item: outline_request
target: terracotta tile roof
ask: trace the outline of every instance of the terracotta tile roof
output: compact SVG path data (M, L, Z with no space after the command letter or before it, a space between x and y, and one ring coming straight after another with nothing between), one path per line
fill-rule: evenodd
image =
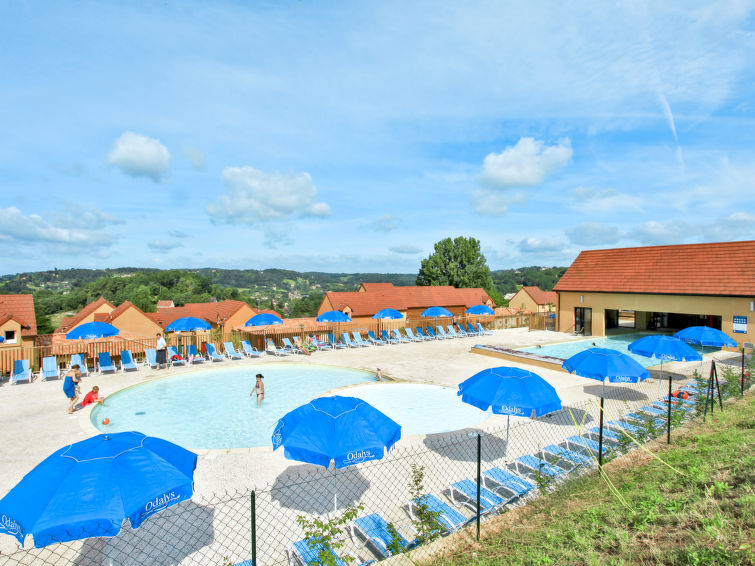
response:
M94 313L93 317L93 321L98 322L106 322L106 323L110 321L110 314L108 313Z
M743 296L755 297L755 241L659 246L582 251L553 289L557 291L582 291L698 295Z
M522 289L529 294L536 304L540 305L551 304L555 305L558 301L557 293L553 291L543 291L537 286L523 286Z
M135 309L142 314L146 314L142 310L137 307L131 302L126 300L117 307L110 312L108 317L108 321L112 321L131 308Z
M389 282L387 283L362 283L361 286L365 292L372 292L385 291L394 288L394 284Z
M389 284L391 287L384 287L375 292L368 291L358 292L328 292L324 300L328 300L335 310L342 310L347 307L351 308L352 316L370 316L385 308L391 308L402 311L412 308L427 308L433 306L442 306L446 307L461 306L467 308L474 305L487 302L490 298L486 292L480 288L459 289L449 286L403 286L395 287ZM363 286L372 284L362 284Z
M510 316L524 313L523 309L516 307L499 307L495 309L495 316Z
M112 311L115 307L102 297L84 307L75 315L71 317L66 317L61 320L61 324L59 328L55 330L55 333L62 333L67 331L75 326L82 320L103 305L108 305Z
M218 320L222 324L241 308L248 305L242 301L228 300L214 303L188 303L181 307L161 308L155 313L144 313L152 320L164 328L172 322L180 318L189 316L203 319L213 325L218 324ZM252 311L256 313L256 309L250 307Z
M0 316L8 315L22 325L21 336L33 336L37 335L36 319L33 298L32 294L18 294L14 295L0 295Z

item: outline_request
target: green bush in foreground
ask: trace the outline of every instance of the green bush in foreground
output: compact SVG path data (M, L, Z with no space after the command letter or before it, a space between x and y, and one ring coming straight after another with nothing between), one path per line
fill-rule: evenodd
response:
M426 562L451 566L514 564L623 564L720 565L755 564L753 529L755 522L755 443L753 439L755 396L751 393L735 403L727 403L723 412L717 412L704 423L697 424L668 448L663 444L654 454L636 453L605 468L607 481L603 481L595 474L584 476L558 487L555 491L493 521L481 545L465 539L447 555Z

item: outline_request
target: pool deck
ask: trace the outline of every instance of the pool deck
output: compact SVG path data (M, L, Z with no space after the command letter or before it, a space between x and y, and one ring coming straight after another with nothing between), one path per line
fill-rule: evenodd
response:
M207 363L188 367L157 371L141 366L140 371L110 375L91 375L82 380L82 394L98 384L101 396L106 396L124 388L168 375L206 370L210 367L300 363L358 368L374 372L379 366L387 379L456 387L462 381L481 370L500 365L502 361L470 351L478 344L512 348L584 338L561 333L518 328L495 331L493 335L427 342L317 352L310 356L266 357L261 360L226 361L216 364ZM0 497L4 495L32 468L55 450L99 433L89 422L89 408L72 415L66 413L67 401L62 391L62 380L13 385L4 382L0 388L0 404L3 416L3 446L0 461ZM200 450L195 480L195 491L201 495L219 494L269 485L290 466L302 468L302 464L284 459L282 449L274 453L270 447L224 450ZM534 370L555 387L565 407L592 398L584 389L592 384L582 378L559 371L538 368ZM664 364L664 370L689 375L700 363L672 363ZM505 426L505 416L494 415L483 422L480 428ZM0 552L16 547L13 543L7 549L10 537L0 537ZM400 443L422 442L423 437L401 438ZM506 361L506 365L533 369L522 363ZM717 359L727 356L719 352Z

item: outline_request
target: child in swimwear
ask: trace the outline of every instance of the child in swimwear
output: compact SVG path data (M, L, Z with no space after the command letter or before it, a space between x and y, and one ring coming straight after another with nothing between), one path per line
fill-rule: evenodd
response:
M257 398L257 405L259 406L264 398L265 395L264 390L264 385L262 381L263 375L258 373L256 376L256 381L255 386L249 396L256 394Z

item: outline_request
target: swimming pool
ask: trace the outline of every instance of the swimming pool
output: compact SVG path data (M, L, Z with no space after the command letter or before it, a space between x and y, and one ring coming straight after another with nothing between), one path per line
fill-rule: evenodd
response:
M455 389L431 385L376 383L372 373L346 368L297 364L277 364L202 371L152 381L129 388L108 397L104 407L98 406L92 410L91 422L104 433L135 430L171 441L190 449L222 449L264 446L271 446L271 435L278 420L291 410L333 389L354 385L337 391L339 395L359 397L372 404L402 425L402 434L429 434L465 428L485 420L489 414L460 402ZM255 397L250 397L257 373L263 373L266 397L261 406L257 406ZM104 418L109 419L110 425L101 425Z
M573 355L591 347L609 348L617 350L630 356L644 367L649 367L661 364L659 359L635 355L629 352L628 345L644 336L658 334L649 332L638 332L604 337L589 337L583 340L558 343L522 348L517 348L517 350L563 359L567 359ZM704 353L716 351L718 349L705 347ZM696 351L700 351L700 346L692 346Z

